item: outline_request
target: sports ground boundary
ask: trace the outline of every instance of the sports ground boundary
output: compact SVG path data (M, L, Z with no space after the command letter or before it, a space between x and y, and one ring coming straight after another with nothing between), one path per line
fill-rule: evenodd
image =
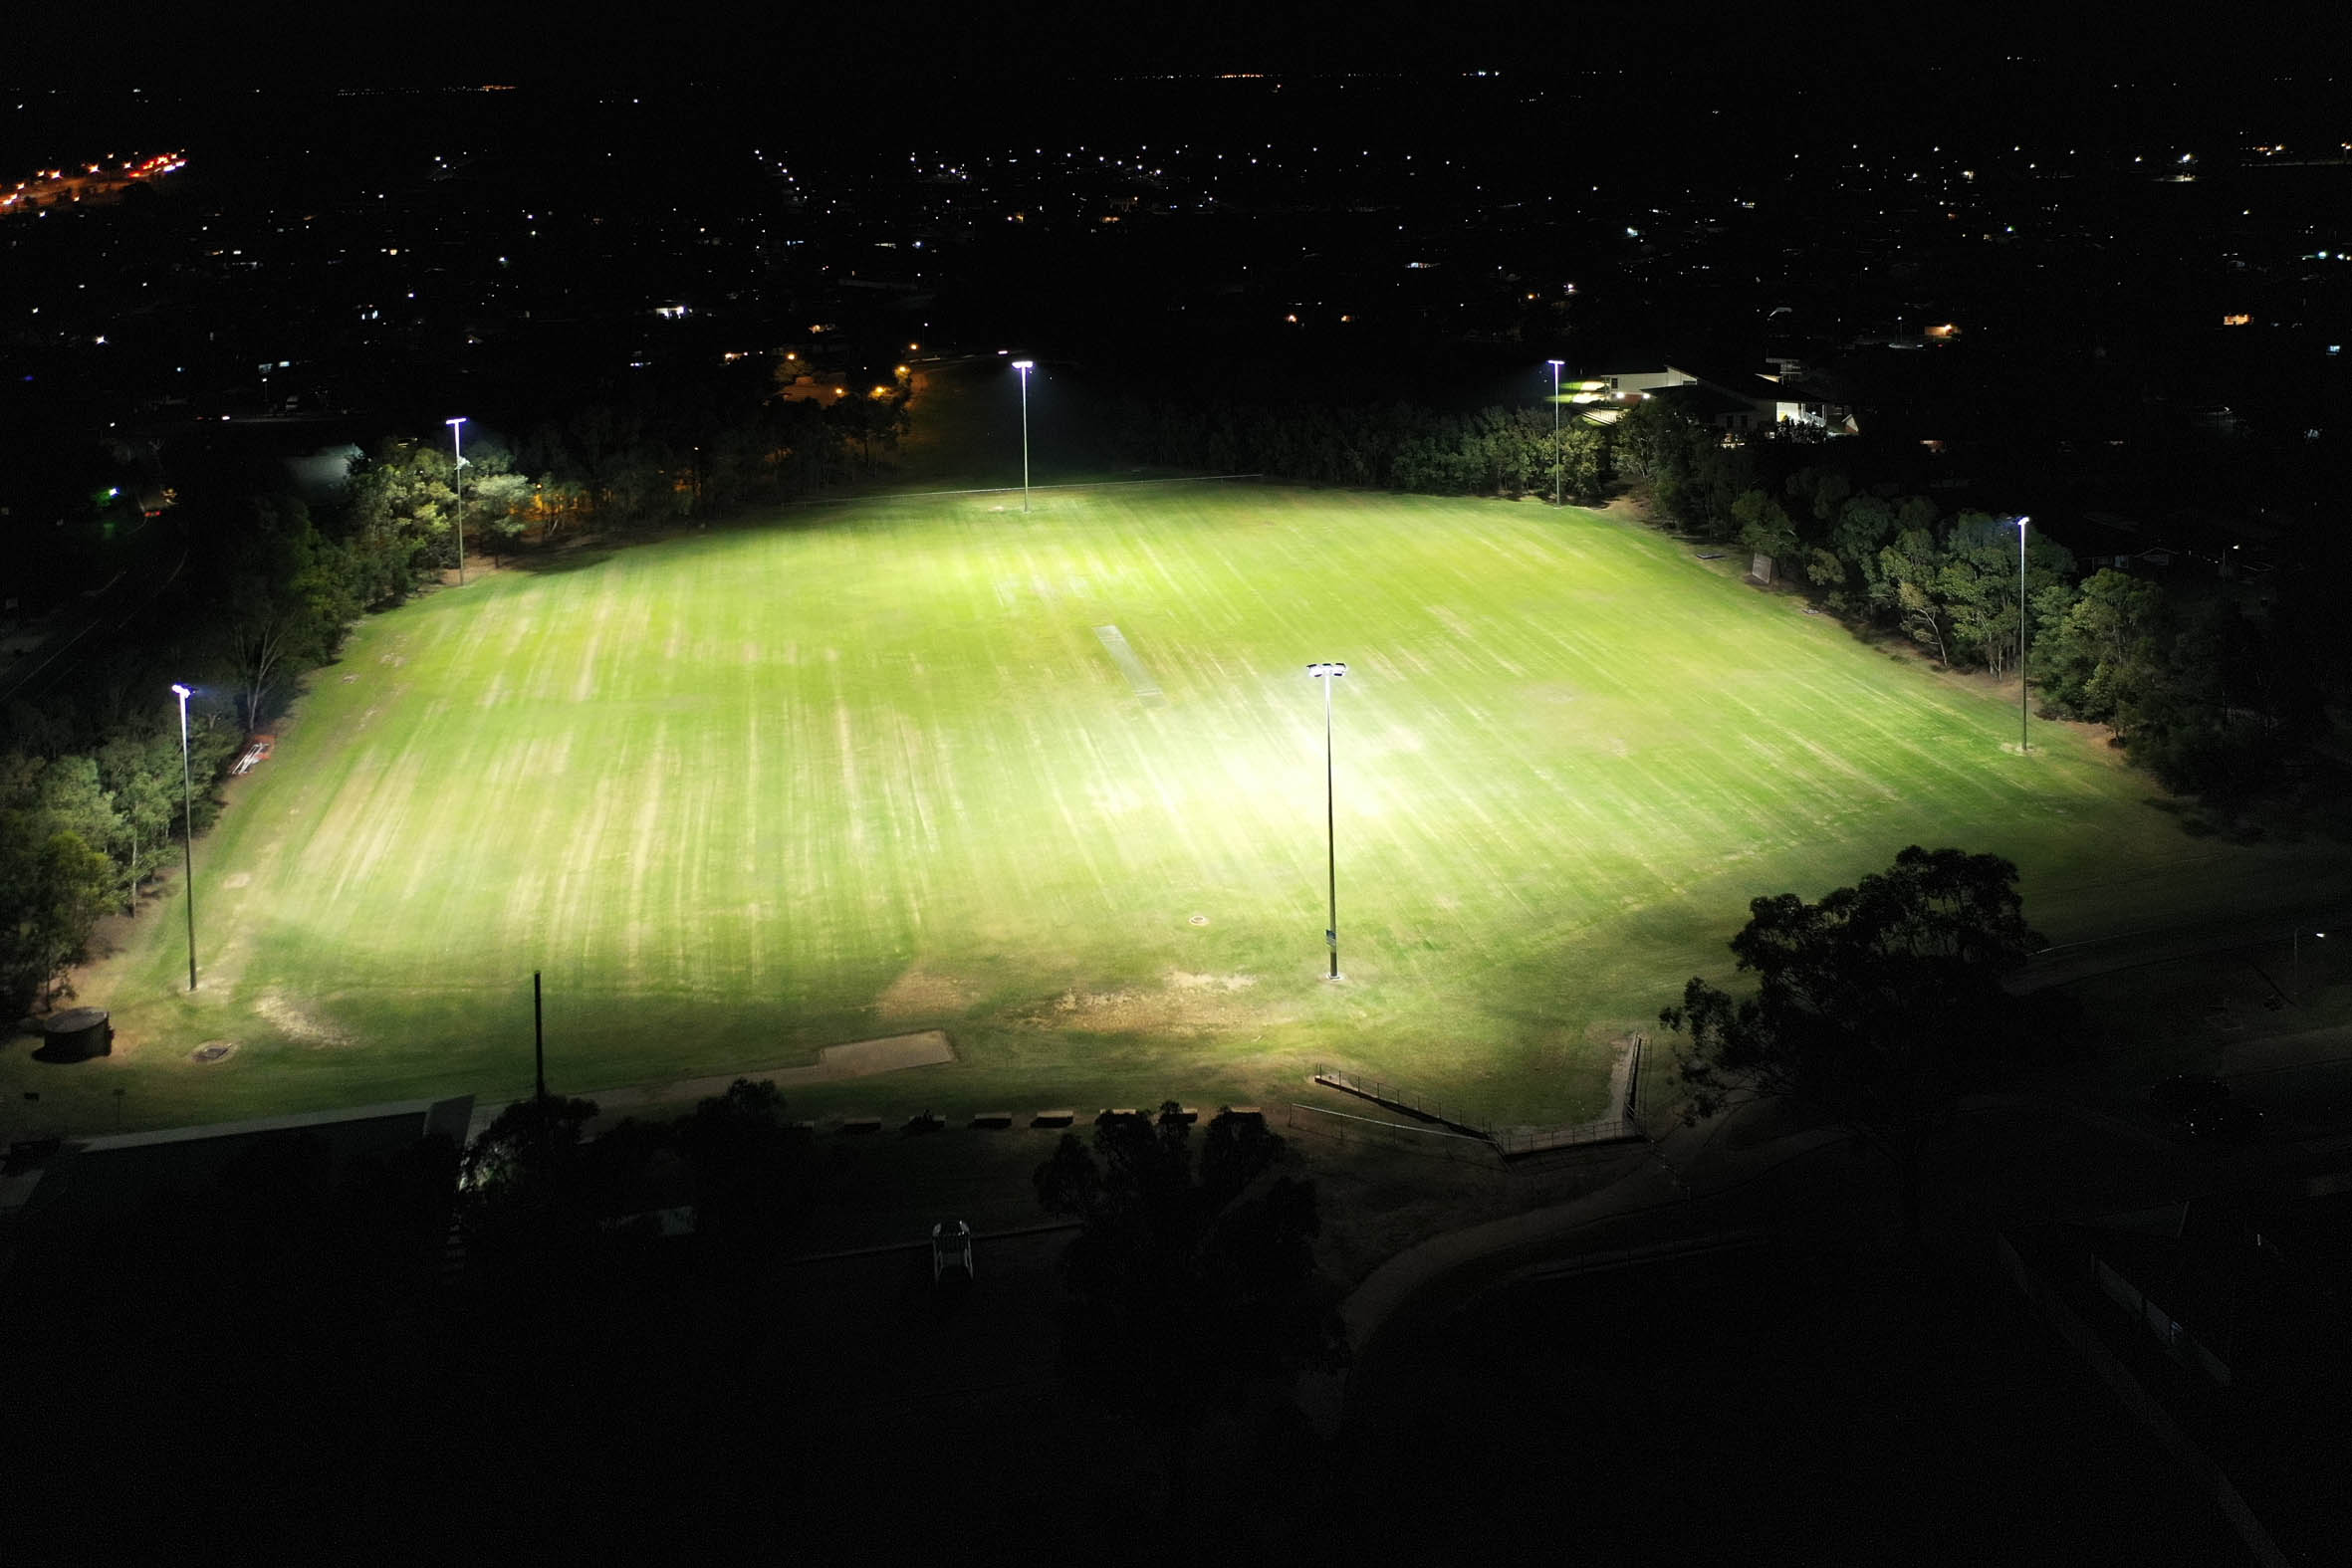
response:
M773 1083L781 1088L867 1076L953 1062L957 1057L946 1031L937 1028L823 1047L817 1063L790 1067L649 1082L606 1089L579 1091L579 1097L594 1098L600 1116L696 1101L723 1094L738 1080ZM521 1101L478 1104L467 1135L477 1139L508 1106Z

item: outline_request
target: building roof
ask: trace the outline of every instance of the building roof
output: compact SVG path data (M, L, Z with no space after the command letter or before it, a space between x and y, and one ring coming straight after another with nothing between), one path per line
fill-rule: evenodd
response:
M441 1100L422 1100L82 1140L67 1143L40 1171L38 1182L13 1184L9 1197L19 1206L18 1223L30 1228L73 1227L106 1222L133 1214L161 1195L206 1188L246 1152L269 1138L308 1135L325 1146L324 1181L331 1187L358 1162L400 1151L437 1132L463 1147L471 1114L472 1096Z

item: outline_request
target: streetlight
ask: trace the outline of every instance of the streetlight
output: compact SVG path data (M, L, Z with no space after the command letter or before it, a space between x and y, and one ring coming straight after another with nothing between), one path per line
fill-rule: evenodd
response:
M175 682L170 688L177 697L183 754L183 827L184 875L188 936L189 989L192 993L198 985L197 971L192 852L193 827L192 820L192 774L189 759L189 737L187 717L187 703L192 694L191 689Z
M465 581L465 569L462 525L462 469L465 464L462 454L462 426L467 420L465 415L444 420L452 431L454 465L453 472L453 488L458 499L453 510L456 530L458 581L461 586Z
M1345 676L1347 667L1344 662L1317 662L1305 667L1310 677L1322 680L1326 703L1326 832L1330 924L1326 931L1326 943L1330 953L1328 978L1334 982L1340 979L1337 936L1335 859L1335 817L1332 763L1332 690L1336 680Z
M2021 515L2014 520L2019 532L2019 653L2018 657L2020 688L2020 754L2028 752L2027 733L2026 656L2027 652L2026 548L2029 517Z
M2292 934L2293 967L2291 984L2300 992L2300 962L2299 957L2301 932L2298 926ZM2314 940L2324 940L2327 934L2323 931L2313 931Z
M1022 434L1024 513L1030 513L1030 464L1027 410L1027 388L1029 376L1035 364L1032 359L1012 360L1012 366L1021 374L1021 410Z
M1552 359L1546 361L1552 372L1552 399L1554 411L1554 432L1555 508L1561 504L1561 485L1562 481L1560 409L1560 377L1564 361Z

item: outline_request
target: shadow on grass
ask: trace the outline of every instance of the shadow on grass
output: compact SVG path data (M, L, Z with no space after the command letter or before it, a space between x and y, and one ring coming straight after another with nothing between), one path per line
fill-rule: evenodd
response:
M2306 780L2301 787L2227 801L2196 797L2145 796L2142 803L2175 818L2186 836L2242 846L2263 842L2352 846L2352 796L2328 779L2315 784Z
M508 561L515 568L536 575L552 575L590 569L606 562L619 552L615 547L600 546L563 548L513 557Z

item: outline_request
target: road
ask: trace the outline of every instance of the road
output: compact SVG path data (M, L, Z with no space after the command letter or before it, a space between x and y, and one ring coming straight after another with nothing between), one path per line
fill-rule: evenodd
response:
M186 533L175 524L143 527L134 538L130 559L107 585L71 608L59 610L52 633L40 646L0 670L0 703L36 698L72 667L77 654L124 627L177 578L186 561Z
M2042 990L2098 975L2243 948L2287 943L2291 934L2335 930L2352 934L2347 901L2341 891L2313 898L2310 887L2290 889L2295 899L2260 915L2243 915L2157 928L2133 929L2050 947L2033 956L2025 969L2009 983L2017 993Z

